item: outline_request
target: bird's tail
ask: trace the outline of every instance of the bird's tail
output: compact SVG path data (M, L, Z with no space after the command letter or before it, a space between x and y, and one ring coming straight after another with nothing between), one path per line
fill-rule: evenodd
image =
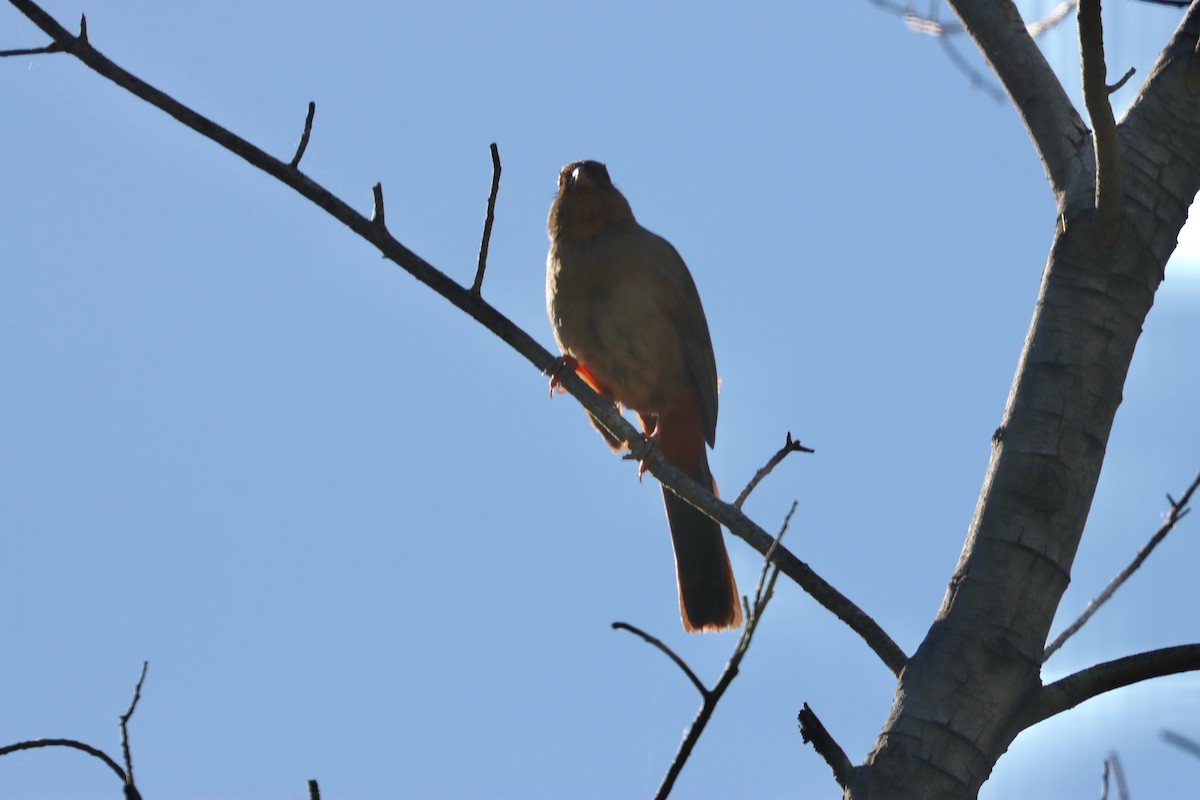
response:
M687 632L719 631L740 626L743 616L738 592L725 546L720 525L663 486L664 502L674 549L682 623ZM714 487L708 467L706 454L701 441L699 467L692 477L704 486Z

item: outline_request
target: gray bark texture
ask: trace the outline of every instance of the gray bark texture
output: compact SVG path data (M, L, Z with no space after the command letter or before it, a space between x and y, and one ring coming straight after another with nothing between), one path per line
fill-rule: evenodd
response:
M1081 538L1132 356L1189 207L1200 186L1200 11L1194 2L1116 130L1120 190L1115 225L1103 225L1096 210L1095 141L1027 32L1014 6L989 0L963 0L952 7L1003 83L1029 131L1058 204L1058 219L1036 306L964 548L932 627L900 675L891 711L873 750L845 787L845 798L973 798L1019 731L1114 686L1095 675L1081 673L1069 700L1043 686L1040 673L1043 649ZM1150 658L1136 680L1167 673Z

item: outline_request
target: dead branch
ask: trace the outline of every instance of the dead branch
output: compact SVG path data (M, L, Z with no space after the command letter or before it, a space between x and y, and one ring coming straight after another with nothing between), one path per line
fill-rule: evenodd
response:
M1131 562L1113 578L1105 588L1093 599L1087 605L1079 617L1058 635L1043 651L1043 663L1088 621L1096 612L1123 584L1142 564L1171 531L1177 522L1190 512L1188 505L1193 494L1200 485L1200 471L1196 476L1178 501L1167 494L1170 509L1164 522L1142 547Z
M702 703L663 779L654 796L655 800L665 800L668 796L723 695L737 675L739 668L773 592L779 569L771 560L771 555L786 531L797 506L794 500L783 522L773 548L767 553L754 595L755 599L752 606L743 598L746 608L746 623L730 657L718 680L711 690L706 689L690 669L663 645L657 645L672 657L681 667L701 692ZM648 641L652 638L642 634Z
M290 162L290 166L295 169L298 169L299 164L308 146L315 114L315 102L309 101L306 118L300 139L295 153Z
M123 793L126 800L142 800L134 782L130 750L128 744L127 725L136 708L149 663L144 661L140 677L135 687L134 695L127 710L120 718L120 735L125 764L124 768L105 752L92 746L76 740L63 738L29 740L6 746L0 747L0 757L18 751L48 747L62 747L79 750L98 759L108 766L121 780L123 785Z
M493 170L491 187L487 203L485 219L478 259L477 271L471 290L472 294L478 297L481 292L494 218L494 213L501 172L501 166L497 144L493 142L490 147Z
M116 65L88 43L85 35L74 36L31 0L8 0L64 49L90 68L296 191L377 248L387 258L471 317L527 359L541 372L550 368L555 359L544 347L483 299L444 274L391 236L384 223L382 187L375 184L373 219L368 219L309 177ZM629 444L631 454L670 490L711 517L765 555L775 539L732 505L725 503L673 466L606 400L598 396L575 372L565 371L559 383L608 429ZM776 548L772 562L814 599L855 631L894 674L899 674L908 658L878 623L785 548Z
M758 470L732 504L734 508L741 509L745 501L760 482L772 472L774 468L793 452L815 453L814 449L803 446L799 440L793 440L789 431L786 435L785 443L769 460L766 465Z
M843 790L847 788L853 777L853 766L846 754L828 732L807 703L804 703L797 717L803 743L811 743L816 751L832 769L836 781Z

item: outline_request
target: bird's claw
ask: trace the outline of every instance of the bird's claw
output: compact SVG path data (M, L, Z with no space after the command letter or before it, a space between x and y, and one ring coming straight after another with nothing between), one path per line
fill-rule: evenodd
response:
M570 355L563 355L554 359L548 367L542 373L550 376L549 387L550 396L553 397L556 393L560 394L566 392L561 383L561 377L566 371L576 372L578 368L578 361Z

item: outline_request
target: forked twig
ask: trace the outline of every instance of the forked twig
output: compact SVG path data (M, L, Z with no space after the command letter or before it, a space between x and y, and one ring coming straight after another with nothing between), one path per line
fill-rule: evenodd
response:
M27 740L6 746L0 747L0 757L18 751L50 747L62 747L79 750L98 759L107 765L122 781L125 800L142 800L134 782L131 758L127 734L127 725L136 708L149 663L144 661L139 679L136 685L133 698L127 710L120 718L121 743L125 762L124 768L105 752L92 746L76 740L63 738Z
M625 623L613 623L613 627L631 631L662 651L676 663L701 694L702 703L663 779L654 796L655 800L664 800L669 794L721 698L738 673L740 665L773 592L780 567L771 563L771 559L798 505L793 502L765 559L755 591L753 604L743 598L746 609L746 622L738 641L722 673L712 689L707 689L686 663L661 641Z
M785 445L779 449L763 467L757 471L732 504L736 508L740 509L745 501L761 481L792 452L815 453L814 449L803 446L798 440L793 440L789 431L786 436Z
M1193 494L1200 485L1200 471L1177 502L1167 493L1170 510L1167 517L1159 528L1142 547L1131 562L1112 579L1109 583L1094 599L1089 602L1077 619L1065 629L1045 648L1042 659L1043 663L1088 621L1096 612L1123 584L1142 564L1169 533L1178 521L1190 512L1188 505Z

